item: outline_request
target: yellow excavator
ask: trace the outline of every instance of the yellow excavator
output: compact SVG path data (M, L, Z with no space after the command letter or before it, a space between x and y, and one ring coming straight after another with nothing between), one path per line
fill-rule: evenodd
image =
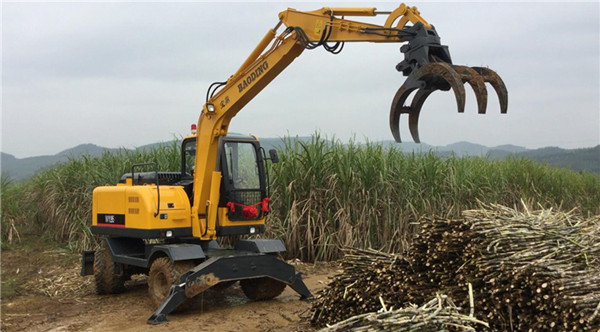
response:
M508 101L506 87L499 76L489 68L453 65L447 45L442 45L434 27L421 17L417 8L402 4L393 11L385 12L372 8L326 8L305 12L289 8L279 14L279 21L263 38L235 73L224 82L213 83L209 88L197 126L193 126L193 134L183 139L181 151L181 169L176 172L159 172L155 163L135 164L116 186L102 186L94 189L91 233L102 236L99 249L82 251L82 275L94 275L98 294L118 293L124 290L124 282L133 274L147 274L149 293L157 308L147 321L153 324L166 323L168 314L176 309L185 307L191 298L212 287L225 287L239 281L243 291L250 299L261 300L277 297L288 285L304 299L313 297L297 271L278 256L286 250L281 240L265 239L240 239L232 248L220 245L216 239L229 236L257 235L265 232L265 220L269 210L269 200L267 162L278 162L276 150L266 153L256 137L227 136L230 122L237 113L305 50L321 47L334 54L339 53L347 42L405 43L401 48L404 58L395 68L408 78L391 101L390 126L394 139L400 143L399 121L401 114L408 114L409 128L415 142L419 142L418 119L424 101L435 90L454 91L459 113L465 110L465 82L475 91L479 114L486 111L487 93L485 83L489 83L498 94L501 112L506 114ZM351 21L346 17L385 16L384 25ZM414 93L409 104L408 97Z

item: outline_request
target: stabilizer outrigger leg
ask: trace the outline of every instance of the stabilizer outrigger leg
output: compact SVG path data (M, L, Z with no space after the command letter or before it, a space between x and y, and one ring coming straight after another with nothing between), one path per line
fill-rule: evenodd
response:
M295 271L294 267L279 259L273 255L257 253L245 253L241 255L233 255L214 257L210 258L190 271L181 276L179 284L173 285L165 299L148 320L148 324L160 324L168 321L167 316L188 298L192 298L207 289L221 282L260 278L267 277L286 284L299 294L302 301L313 296L304 283L299 272Z

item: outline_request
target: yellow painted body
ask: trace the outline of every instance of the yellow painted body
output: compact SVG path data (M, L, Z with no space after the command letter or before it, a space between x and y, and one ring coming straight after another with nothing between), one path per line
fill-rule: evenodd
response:
M130 230L172 230L178 228L192 228L192 233L194 237L213 240L216 236L216 230L214 226L206 229L206 218L201 218L199 223L192 224L190 203L185 191L179 186L160 185L160 207L159 214L155 216L157 209L158 195L156 185L140 185L132 186L129 178L126 184L120 184L116 186L103 186L95 188L93 192L93 226L126 228ZM242 221L229 221L227 208L216 208L216 203L209 208L209 217L214 218L219 221L219 226L223 227L236 226L255 226L264 224L265 219ZM117 223L113 220L99 219L99 216L115 216L124 215L124 225Z
M103 186L95 188L93 192L93 216L104 215L125 215L125 227L135 229L142 229L146 230L187 227L191 227L190 215L191 211L188 197L180 186L160 186L160 213L156 217L158 199L156 185L138 185L134 186L125 184L114 186ZM98 218L93 218L93 226L102 226L102 219L100 225ZM105 221L104 226L110 227ZM166 217L161 219L160 214Z

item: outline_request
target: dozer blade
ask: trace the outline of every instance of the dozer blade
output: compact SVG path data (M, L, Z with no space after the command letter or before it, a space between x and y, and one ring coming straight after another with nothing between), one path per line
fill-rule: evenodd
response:
M468 82L474 91L478 106L478 113L485 114L487 106L487 91L484 83L491 83L498 95L502 113L506 113L508 97L506 88L501 78L493 71L487 68L452 65L444 62L436 62L426 64L410 74L405 82L398 90L392 102L390 113L390 126L395 142L401 142L399 123L401 114L409 114L409 129L415 142L420 143L418 124L420 112L425 101L431 93L437 90L446 91L452 89L456 98L458 111L460 113L464 112L465 104L465 92L463 84ZM405 106L407 99L416 90L410 106Z
M286 284L299 294L301 300L314 297L304 283L299 272L295 271L294 267L279 259L273 255L247 252L239 255L227 255L212 257L181 276L179 284L173 285L165 299L148 320L148 324L160 324L168 321L167 316L170 313L188 298L190 298L219 283L233 281L266 277Z

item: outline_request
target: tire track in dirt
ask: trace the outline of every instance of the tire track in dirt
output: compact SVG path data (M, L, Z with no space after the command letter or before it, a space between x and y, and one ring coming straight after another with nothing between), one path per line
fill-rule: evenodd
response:
M45 248L45 250L16 248L2 251L2 286L14 286L14 292L2 292L1 315L1 331L127 331L131 332L146 331L164 331L196 329L202 331L313 331L304 318L309 315L310 304L299 300L297 293L287 287L281 295L269 301L252 301L246 298L238 284L219 292L209 290L195 298L192 307L185 312L169 315L169 322L158 326L147 325L146 321L155 309L148 295L145 276L136 276L126 284L126 293L111 295L95 295L93 276L79 277L80 266L76 255ZM292 262L302 274L306 284L313 294L324 287L337 268L335 264L320 264L316 265Z

